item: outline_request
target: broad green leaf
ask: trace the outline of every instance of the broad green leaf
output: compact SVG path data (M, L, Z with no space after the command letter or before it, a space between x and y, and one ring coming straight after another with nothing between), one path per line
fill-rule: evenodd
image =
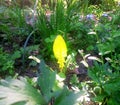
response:
M41 94L36 90L38 89L33 88L25 79L21 77L19 81L19 79L10 79L10 78L5 80L1 80L0 85L0 105L43 105L45 103L44 99L43 99Z
M24 101L22 102L18 102L11 105L25 105L27 103Z
M64 98L70 94L70 91L66 88L68 87L65 87L62 89L61 90L58 96L57 96L54 104L57 105L63 100L64 100Z
M66 92L62 93L61 97L59 97L59 101L58 102L57 101L55 105L76 105L78 102L80 104L83 99L83 96L85 96L85 92L82 91L77 93L67 91L67 94Z
M40 75L38 79L38 85L40 86L41 92L42 92L44 97L45 97L46 101L49 101L50 100L52 96L52 92L51 92L53 87L55 83L56 73L51 70L44 62L45 61L41 60L39 68L40 70Z

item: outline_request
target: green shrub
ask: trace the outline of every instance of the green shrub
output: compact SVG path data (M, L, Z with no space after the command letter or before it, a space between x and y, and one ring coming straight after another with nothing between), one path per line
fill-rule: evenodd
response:
M12 55L5 52L4 53L1 47L0 52L0 59L1 57L0 62L0 72L1 76L4 75L4 76L7 75L13 75L15 73L14 68L15 60L21 56L19 51L14 52L14 54L12 54Z
M120 99L118 97L119 94L120 96L119 92L120 94L120 73L114 69L110 68L112 67L110 66L106 63L107 64L101 64L95 63L95 65L88 71L88 75L89 75L93 82L92 81L93 85L94 96L93 100L100 103L110 105L119 105Z

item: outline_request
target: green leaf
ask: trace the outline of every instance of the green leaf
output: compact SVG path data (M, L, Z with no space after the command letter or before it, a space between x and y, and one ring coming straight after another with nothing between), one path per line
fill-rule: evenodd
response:
M25 105L27 103L24 101L22 102L18 102L11 105Z
M120 98L118 96L120 95L120 91L118 91L113 94L112 95L109 99L107 104L110 105L119 105L120 101Z
M72 92L68 91L63 91L59 98L58 98L56 103L54 104L57 105L76 105L77 103L81 103L82 96L86 95L84 94L86 93L82 91L77 93Z
M39 68L40 72L40 75L38 79L38 84L40 87L41 91L43 94L43 95L48 103L49 99L50 100L53 94L52 91L53 85L54 87L56 77L56 73L51 70L48 66L46 66L43 60L41 60Z
M104 89L109 95L114 93L115 92L120 90L120 77L117 77L117 78L109 80L109 81L105 83L103 87Z
M16 59L21 57L21 55L20 51L15 51L14 54L13 54L11 59L15 60Z
M59 95L57 96L54 104L57 105L63 100L64 100L64 98L70 94L70 91L66 88L68 87L65 87L59 91ZM58 91L57 92L58 94Z
M100 94L93 98L93 101L99 102L103 102L104 98L108 96L104 93L103 93L101 94Z
M20 80L16 79L10 79L10 78L5 80L1 80L0 85L0 105L43 105L45 103L44 99L43 99L41 94L37 91L38 90L34 88L26 81L27 80L21 77Z
M88 71L88 76L95 82L99 83L99 79L97 73L99 71L95 70L98 69L94 67L89 70ZM98 66L98 65L97 64L97 66Z
M114 51L114 47L115 49L114 43L110 42L106 42L104 43L99 43L97 46L99 50L101 56L102 55L109 54L109 53Z
M116 100L117 99L111 98L109 99L107 104L110 105L119 105L120 104L120 100L118 103Z

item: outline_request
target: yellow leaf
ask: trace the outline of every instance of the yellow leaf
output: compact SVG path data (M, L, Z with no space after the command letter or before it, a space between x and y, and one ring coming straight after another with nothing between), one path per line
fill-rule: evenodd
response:
M55 39L53 46L53 50L55 58L58 60L58 63L61 70L64 66L65 58L66 56L67 58L67 49L66 44L62 36L60 35L58 35Z

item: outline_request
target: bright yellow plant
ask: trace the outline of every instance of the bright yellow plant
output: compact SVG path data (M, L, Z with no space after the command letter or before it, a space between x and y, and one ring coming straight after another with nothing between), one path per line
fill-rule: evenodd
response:
M53 46L53 50L55 58L59 61L58 62L60 70L62 70L64 66L65 61L65 57L67 57L67 49L66 44L62 36L60 35L58 35L55 39Z

